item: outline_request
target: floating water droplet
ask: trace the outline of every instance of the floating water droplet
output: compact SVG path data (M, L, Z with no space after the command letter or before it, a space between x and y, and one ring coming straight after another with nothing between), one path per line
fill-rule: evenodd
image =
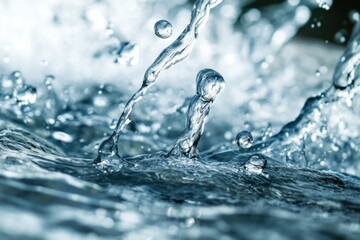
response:
M232 135L231 131L226 131L224 134L224 138L227 140L231 140L232 136Z
M47 75L44 80L44 83L48 89L51 89L52 87L53 81L54 83L55 77L52 75Z
M154 28L156 36L163 39L169 38L172 34L173 33L173 29L171 23L166 20L160 20L155 23Z
M355 23L359 21L360 19L360 13L358 11L354 10L353 10L349 13L349 17L350 21L354 22Z
M251 133L247 131L241 131L236 137L236 143L237 143L239 147L244 148L246 149L251 147L253 143L253 137Z
M34 87L29 85L25 85L21 87L14 92L14 95L19 105L24 106L22 105L27 105L35 103L37 98L37 89Z
M343 29L339 31L335 34L335 41L338 43L345 43L346 41L347 34L346 30Z
M10 78L15 85L16 87L20 87L24 84L24 80L20 71L15 71L11 73Z
M250 156L244 165L244 169L248 172L258 174L262 173L266 166L267 162L267 160L261 156L259 155L254 155Z
M316 77L320 77L321 74L319 70L315 70L317 71L315 73Z
M7 76L5 76L0 79L0 95L6 97L11 96L13 93L15 85L14 81L10 78Z

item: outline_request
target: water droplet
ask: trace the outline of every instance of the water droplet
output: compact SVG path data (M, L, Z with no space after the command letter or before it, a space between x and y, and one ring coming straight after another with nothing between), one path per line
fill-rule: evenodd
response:
M347 33L345 29L343 29L339 31L335 34L335 41L338 43L345 43L346 41Z
M317 71L315 73L316 77L320 77L321 74L319 70L315 70Z
M226 131L224 134L224 138L227 140L231 140L232 136L232 135L231 131Z
M52 137L57 140L64 142L67 142L68 143L73 141L73 137L70 135L64 132L60 131L56 131L52 133Z
M354 10L353 10L349 13L349 17L350 21L354 22L354 23L359 21L360 19L360 13L358 11Z
M169 38L172 34L173 30L171 23L165 20L159 20L159 21L155 23L154 28L156 36L163 39Z
M36 102L37 96L37 89L34 87L30 85L25 85L15 90L14 95L17 101L20 106L32 104Z
M259 174L262 173L266 166L267 162L267 160L266 159L259 155L253 155L249 157L244 166L244 168L247 172Z
M44 83L48 89L51 89L52 87L53 82L55 79L56 78L52 75L47 75L44 80Z
M238 134L236 137L236 143L237 143L239 147L244 148L246 149L251 147L253 143L253 138L251 133L247 131L243 131L239 133Z
M207 101L214 101L219 94L225 86L225 82L223 78L220 74L213 70L209 69L204 69L198 73L196 80L197 82L197 94L199 94L200 95L202 100Z
M24 84L24 80L20 71L15 71L11 73L10 78L15 85L16 87L20 87Z

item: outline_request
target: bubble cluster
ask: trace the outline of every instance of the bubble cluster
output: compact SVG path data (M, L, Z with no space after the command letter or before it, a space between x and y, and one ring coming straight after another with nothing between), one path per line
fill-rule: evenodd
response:
M163 39L169 38L172 34L173 33L173 29L171 23L166 20L160 20L155 23L154 28L156 36Z

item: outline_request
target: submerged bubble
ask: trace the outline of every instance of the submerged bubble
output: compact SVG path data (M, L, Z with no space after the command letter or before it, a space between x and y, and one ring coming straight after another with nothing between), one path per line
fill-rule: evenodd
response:
M253 143L253 137L251 133L247 131L241 131L236 137L236 141L237 145L241 148L245 148L246 149L251 147Z
M266 166L267 162L267 160L261 156L259 155L253 155L248 158L244 165L244 170L246 170L248 172L258 174L262 173Z
M155 23L154 28L156 36L163 39L169 38L172 34L173 31L171 23L166 20L160 20Z
M37 89L34 87L29 85L25 85L15 91L14 94L15 97L19 105L27 105L35 103L37 98Z
M225 82L223 78L220 74L215 71L211 69L204 69L198 73L196 80L197 84L197 94L202 97L201 98L202 100L209 101L214 101L219 94L223 89L225 84Z

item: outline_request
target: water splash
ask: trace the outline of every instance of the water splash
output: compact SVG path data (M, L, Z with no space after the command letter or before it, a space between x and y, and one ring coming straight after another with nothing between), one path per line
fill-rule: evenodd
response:
M333 84L336 88L340 89L344 89L352 85L355 79L359 78L360 52L360 21L355 26L347 48L346 48L345 52L337 66L335 70L335 74L333 80Z
M181 34L173 43L163 50L150 67L146 70L141 88L134 94L126 105L124 110L117 123L115 130L111 136L100 145L97 158L94 163L99 163L108 158L119 158L117 147L120 134L126 125L130 122L129 118L134 106L143 98L149 87L153 85L161 72L173 66L177 63L185 59L189 55L193 48L199 33L206 23L210 13L210 9L219 4L223 0L198 0L195 4L192 11L190 23Z
M261 152L277 159L282 159L286 162L294 166L318 168L319 169L339 169L351 173L359 172L360 166L357 161L358 148L353 144L348 144L358 142L360 139L357 137L360 130L360 126L357 122L353 108L353 98L358 94L359 90L357 79L359 79L360 50L359 45L360 24L358 23L355 27L349 44L336 68L333 78L333 85L324 92L308 99L305 104L300 114L294 121L289 123L282 128L280 132L264 142L253 146L252 150ZM340 116L338 111L346 112L348 117ZM345 131L346 127L352 129L352 131ZM342 154L342 158L338 157Z
M220 74L213 70L209 69L204 69L198 73L196 80L197 86L197 91L196 95L192 99L188 109L185 129L181 135L178 139L170 152L170 155L181 156L185 156L189 158L196 157L197 155L197 146L203 132L207 117L210 111L210 108L212 104L221 92L225 86L225 82L223 78Z

